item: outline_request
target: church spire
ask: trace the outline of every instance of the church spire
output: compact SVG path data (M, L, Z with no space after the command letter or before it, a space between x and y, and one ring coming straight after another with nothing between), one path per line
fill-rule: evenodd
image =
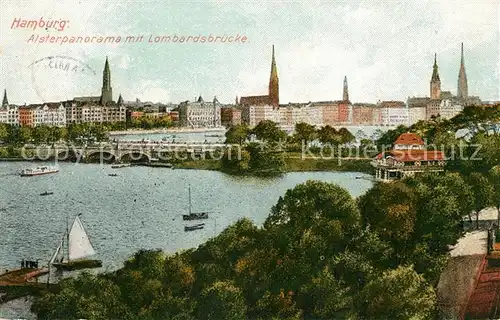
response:
M271 69L269 85L269 99L270 104L274 107L279 107L279 82L276 64L275 57L274 44L272 47L272 56Z
M119 97L117 101L118 106L119 105L123 105L123 99L121 94L120 92Z
M6 89L4 89L4 93L2 103L2 107L7 107L9 103L8 102L7 94Z
M103 72L103 81L101 99L100 101L101 105L105 105L109 102L112 102L112 95L111 78L110 69L107 55L106 57L105 66Z
M343 101L349 101L348 85L347 81L347 77L345 75L344 79L343 90Z
M437 58L437 54L435 54L434 64L433 67L433 71L430 83L430 95L431 99L439 99L441 95L440 79L438 71Z
M464 99L468 97L468 88L464 59L464 55L463 42L461 45L461 60L458 78L457 93L458 98Z

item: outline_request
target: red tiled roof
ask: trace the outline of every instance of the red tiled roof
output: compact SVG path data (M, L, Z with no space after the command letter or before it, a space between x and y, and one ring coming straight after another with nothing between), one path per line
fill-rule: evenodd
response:
M263 105L270 104L270 99L269 95L264 95L266 96L249 96L241 97L240 100L240 104L243 105Z
M413 133L403 133L396 139L395 144L406 145L424 145L424 142L421 137Z
M385 158L389 156L393 157L395 160L403 162L422 161L438 161L445 160L445 156L442 151L434 150L429 151L427 150L393 150L381 153L376 156L376 159L380 159Z

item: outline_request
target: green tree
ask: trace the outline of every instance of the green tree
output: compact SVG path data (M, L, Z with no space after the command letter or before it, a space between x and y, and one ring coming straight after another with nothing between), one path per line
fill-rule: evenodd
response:
M237 125L231 126L227 131L225 135L226 139L225 143L228 144L233 144L238 143L236 144L242 145L248 138L250 134L250 130L246 124L239 124Z
M268 142L277 141L282 141L286 140L286 133L279 128L278 124L270 120L264 120L260 122L253 128L252 133L256 135L257 139Z
M309 142L315 139L317 135L316 130L314 126L307 123L301 122L302 123L297 123L295 126L295 136L296 140L301 141L303 141L306 146L307 146Z
M497 209L497 225L500 226L500 165L497 165L490 170L489 175L490 181L493 188L493 196L492 198L493 202Z
M352 142L356 140L355 136L347 129L343 127L339 129L338 133L341 144L347 144Z
M311 180L287 190L284 198L280 198L276 205L272 207L271 212L264 225L265 229L270 230L277 229L277 233L282 241L292 246L297 245L304 236L317 234L322 237L321 246L324 250L323 254L327 256L331 253L342 250L351 237L359 232L360 215L355 202L346 190L333 184Z
M361 292L359 299L360 311L361 316L372 319L399 319L403 320L410 319L432 319L435 311L436 295L432 287L427 283L423 277L415 272L411 266L406 267L401 266L396 269L385 271L381 277L376 277L365 286Z
M299 298L300 304L308 316L315 319L344 319L351 311L353 307L353 296L350 287L344 281L337 279L332 271L326 266L308 283L301 289Z
M487 177L480 173L474 172L467 177L467 180L472 189L474 204L473 208L476 219L476 228L479 228L479 215L480 211L484 209L493 205L494 191L493 185L490 182Z
M4 142L8 142L7 139L9 135L9 126L7 125L8 124L0 123L0 141Z
M210 287L203 290L200 299L200 304L198 309L199 319L216 320L236 320L245 319L247 308L240 288L238 288L232 281L220 281L215 283Z
M337 130L334 128L328 125L326 125L318 130L318 137L320 142L325 145L329 144L332 145L338 145L339 142Z
M240 148L236 146L231 147L226 149L222 158L221 162L224 169L229 172L238 173L243 173L248 172L250 168L250 164L251 156L247 150Z

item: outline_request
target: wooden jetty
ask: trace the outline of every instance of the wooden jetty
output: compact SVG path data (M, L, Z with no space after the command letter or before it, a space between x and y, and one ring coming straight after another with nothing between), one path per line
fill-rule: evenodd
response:
M10 271L0 275L0 293L4 293L0 297L0 304L26 296L39 294L41 291L55 288L55 284L39 283L36 278L49 273L49 268L43 268L38 269L28 268L23 268Z

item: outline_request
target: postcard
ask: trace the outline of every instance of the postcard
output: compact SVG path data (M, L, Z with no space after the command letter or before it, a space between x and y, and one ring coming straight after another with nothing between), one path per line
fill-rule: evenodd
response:
M183 319L188 320L353 319L480 319L500 317L500 75L499 1L255 1L25 0L1 2L0 24L0 319Z

